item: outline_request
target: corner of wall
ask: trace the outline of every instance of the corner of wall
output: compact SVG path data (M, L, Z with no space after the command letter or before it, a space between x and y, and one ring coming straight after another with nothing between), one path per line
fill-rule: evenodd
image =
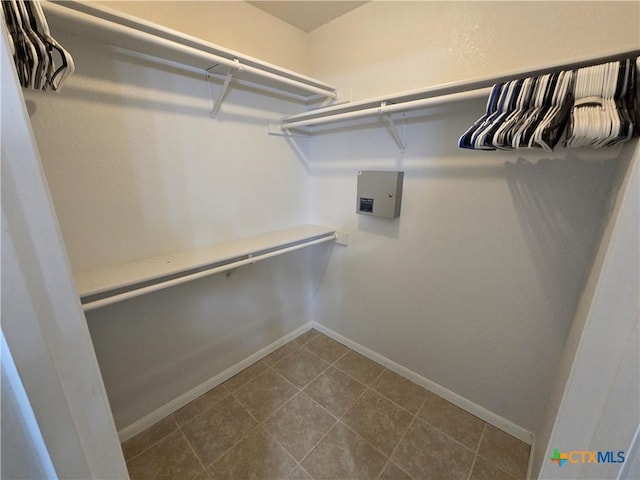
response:
M606 265L607 258L623 205L630 189L634 187L633 182L637 172L640 161L640 142L636 141L635 145L631 143L624 148L625 155L621 156L617 174L613 181L612 189L611 204L603 221L601 241L596 253L579 302L570 332L567 338L561 359L557 369L555 379L548 397L540 428L536 434L536 447L532 460L530 471L530 478L539 478L544 466L544 462L553 439L557 433L558 423L562 415L563 405L569 389L569 383L576 365L576 361L586 330L589 326L593 302Z

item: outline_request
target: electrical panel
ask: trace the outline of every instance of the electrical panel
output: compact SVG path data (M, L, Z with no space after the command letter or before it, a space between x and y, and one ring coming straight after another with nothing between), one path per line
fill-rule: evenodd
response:
M392 171L358 171L356 213L378 217L392 219L400 216L404 172Z

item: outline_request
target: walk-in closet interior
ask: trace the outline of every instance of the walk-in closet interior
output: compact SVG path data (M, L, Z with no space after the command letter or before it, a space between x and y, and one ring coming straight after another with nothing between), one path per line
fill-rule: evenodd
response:
M72 56L73 70L58 88L20 88L25 72L14 74L8 33L3 33L2 121L3 287L3 331L60 479L81 471L103 479L127 474L120 446L311 329L444 399L530 448L526 473L502 472L505 478L634 478L634 442L640 421L638 338L638 131L623 141L579 142L580 119L572 120L574 144L561 137L552 149L543 133L537 145L486 149L461 138L509 88L526 88L509 82L551 74L558 93L557 115L580 110L578 90L565 100L580 68L613 62L634 108L640 53L640 2L477 2L385 1L353 2L349 11L307 32L264 11L260 2L224 1L40 2L53 37ZM403 172L399 217L366 216L357 185L369 171ZM54 420L44 412L59 408L38 378L48 376L39 362L50 362L61 379L61 394L70 406ZM553 462L553 453L577 451L622 452L626 462ZM399 478L436 478L393 462L398 449L387 451L388 462L358 478L390 478L392 466ZM37 318L45 340L28 348L31 329L20 310ZM70 451L107 459L75 466ZM57 437L52 433L67 414L73 428ZM23 311L10 304L23 292L31 306ZM36 300L52 281L62 293ZM56 258L58 275L50 278L42 265ZM317 478L309 466L300 478ZM294 455L296 469L309 464ZM462 478L477 478L469 466ZM72 388L86 375L95 379Z

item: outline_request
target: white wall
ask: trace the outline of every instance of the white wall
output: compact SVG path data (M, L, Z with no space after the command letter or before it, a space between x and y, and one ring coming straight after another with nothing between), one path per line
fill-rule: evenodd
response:
M60 40L73 55L78 69L59 94L26 92L27 103L73 271L115 264L163 253L218 243L307 223L309 203L305 193L308 180L303 166L282 138L267 135L267 120L298 111L305 107L252 89L232 86L216 120L209 117L211 105L204 76L186 74L86 39L57 33ZM227 279L223 274L86 314L117 426L121 430L310 320L307 301L322 270L313 268L329 249L320 246L300 252L241 268Z
M577 55L594 55L614 49L638 48L639 2L539 1L527 2L455 1L372 1L311 32L310 36L311 75L335 85L345 98L361 99L507 71L570 58Z
M311 316L308 310L309 301L332 246L321 245L263 261L234 271L228 279L224 273L88 312L87 318L104 380L117 424L123 429L212 378L309 321Z
M613 198L604 235L582 296L547 403L534 454L533 474L542 478L617 478L621 464L578 464L566 463L562 468L548 461L556 448L565 453L576 450L625 452L628 462L634 461L629 447L640 423L640 365L638 357L640 346L638 334L640 306L639 218L640 196L638 192L640 181L640 145L636 142L634 154L632 148L626 149L625 158L621 158L621 178L617 182L620 186Z
M64 236L74 271L118 263L155 254L231 240L297 224L306 214L309 206L304 194L306 182L305 171L281 137L266 136L266 121L303 108L298 104L286 102L245 89L231 88L216 120L208 117L211 104L204 76L174 70L85 39L58 35L76 59L78 69L58 95L29 91L26 97Z
M308 74L312 62L308 53L309 43L308 36L302 31L244 1L227 1L223 0L207 1L120 1L102 0L101 3L106 6L191 35L213 43L303 74Z
M407 152L401 155L383 125L334 130L311 138L305 160L312 175L311 188L314 222L330 224L351 234L348 249L335 248L315 303L314 320L535 434L539 427L544 405L600 234L619 151L580 151L489 153L458 150L457 138L484 110L484 100L424 110L419 121L411 119L406 128ZM638 46L639 3L602 3L372 2L311 33L313 74L342 88L350 87L355 98L395 92L455 80ZM391 221L355 215L356 171L364 169L405 170L402 217Z

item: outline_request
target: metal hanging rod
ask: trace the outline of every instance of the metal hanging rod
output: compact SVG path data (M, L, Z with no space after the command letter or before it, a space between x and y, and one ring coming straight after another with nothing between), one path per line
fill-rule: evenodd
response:
M46 2L41 3L53 28L58 27L71 34L87 36L117 46L211 72L215 68L221 68L226 73L231 70L238 78L268 87L279 86L279 90L292 95L309 99L318 96L333 99L337 97L336 89L321 82L229 50L178 32L102 7L69 1L61 4Z
M83 309L87 311L219 273L233 270L239 267L314 245L337 240L336 231L328 227L304 225L279 232L274 232L234 242L135 261L129 263L76 273L75 278Z
M409 110L435 106L447 103L485 97L489 94L492 85L511 80L524 77L536 76L560 70L573 69L607 62L640 55L640 48L626 51L619 51L595 57L585 58L580 58L566 62L537 67L532 69L513 71L494 76L478 78L465 81L453 82L428 88L360 101L341 104L313 110L299 114L288 116L281 119L281 129L285 131L306 127L377 115L386 115L396 112L405 112Z
M442 104L457 101L467 100L489 95L491 88L486 88L449 94L417 100L389 104L385 101L380 102L380 105L363 109L317 117L304 120L293 121L283 120L282 125L282 129L292 129L329 123L368 116L377 115L383 115Z

